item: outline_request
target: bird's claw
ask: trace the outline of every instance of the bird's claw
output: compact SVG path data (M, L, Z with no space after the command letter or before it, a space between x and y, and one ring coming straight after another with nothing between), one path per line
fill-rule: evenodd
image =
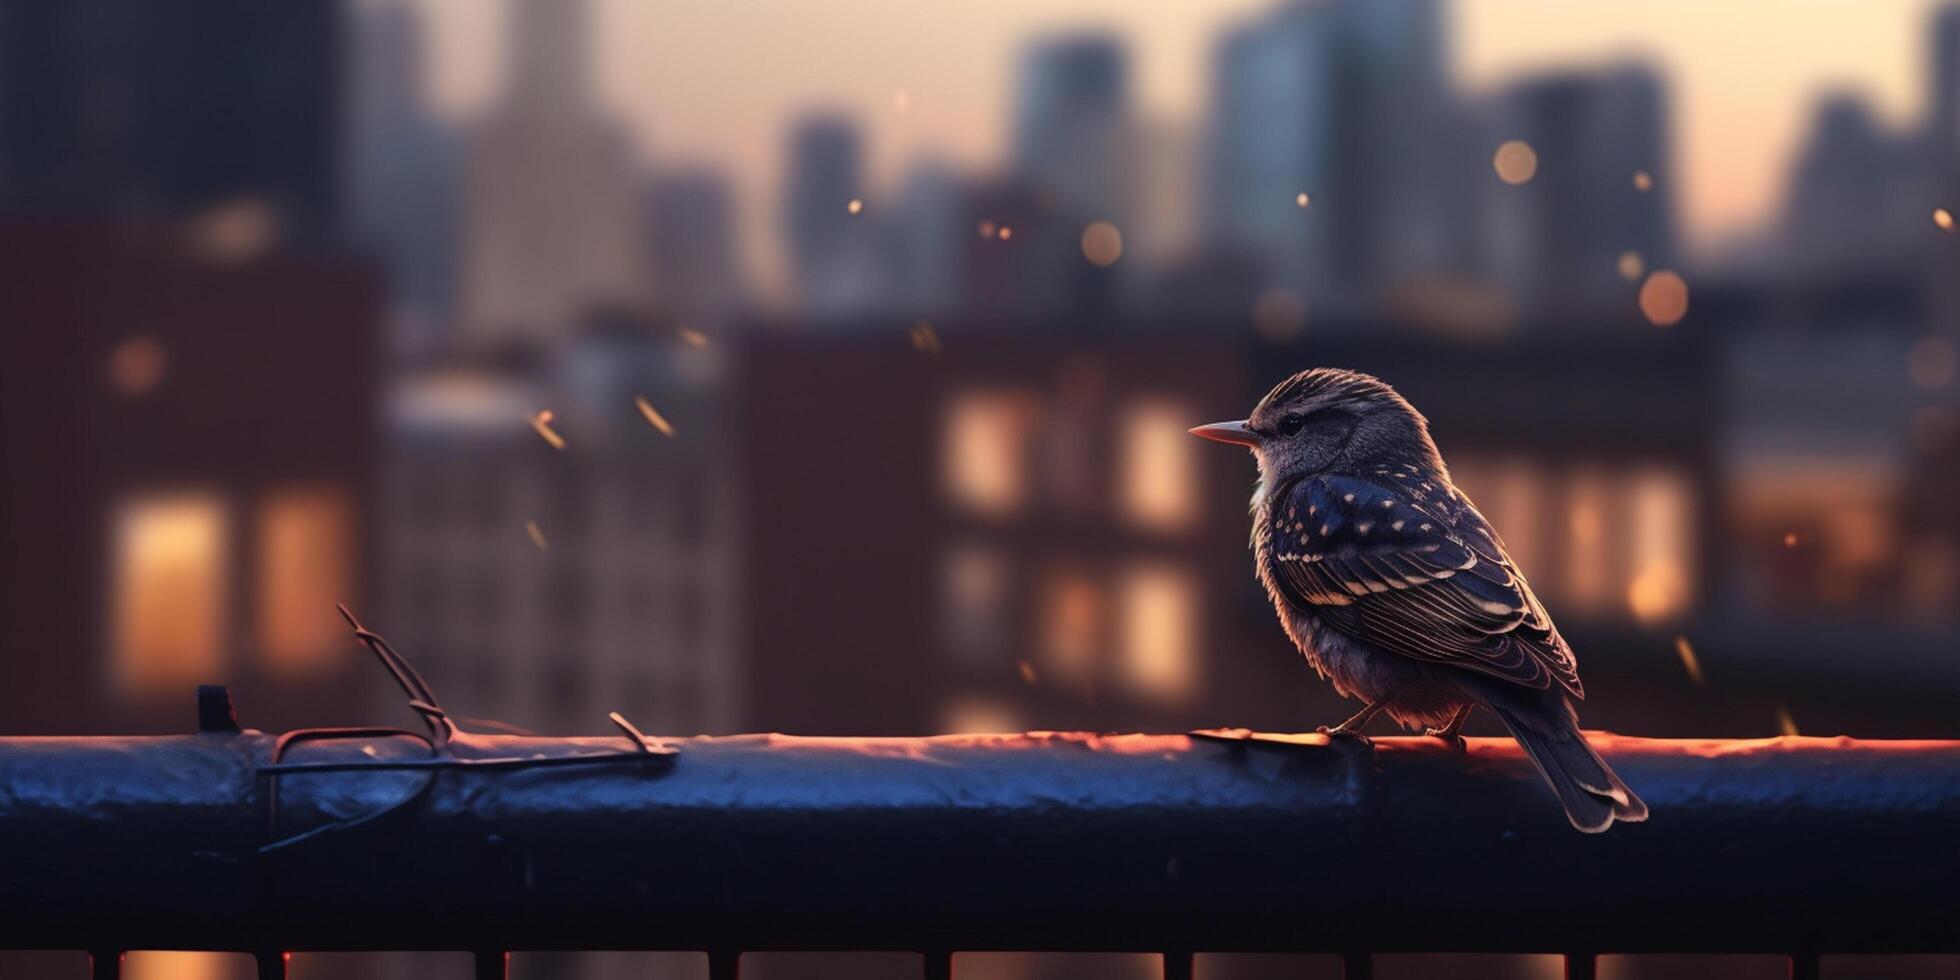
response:
M1317 727L1316 731L1333 739L1348 739L1365 746L1372 746L1372 739L1350 728L1343 726L1327 726L1323 725Z
M1437 738L1441 740L1447 745L1460 751L1468 747L1465 739L1454 729L1430 727L1424 730L1425 736Z

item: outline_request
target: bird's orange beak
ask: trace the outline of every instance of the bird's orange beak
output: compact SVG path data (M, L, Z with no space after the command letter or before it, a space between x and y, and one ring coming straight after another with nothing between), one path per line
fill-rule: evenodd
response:
M1189 429L1190 434L1213 441L1256 448L1260 443L1259 435L1250 428L1245 420L1206 424Z

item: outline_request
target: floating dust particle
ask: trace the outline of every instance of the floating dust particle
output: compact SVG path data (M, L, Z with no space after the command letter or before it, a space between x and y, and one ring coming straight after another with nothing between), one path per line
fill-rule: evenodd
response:
M1783 537L1783 545L1787 548L1793 548L1797 546L1799 540L1797 533L1793 532L1786 532Z
M635 403L640 412L649 423L663 434L671 438L675 435L675 430L671 423L649 403L644 396L635 396Z
M1675 649L1690 680L1698 687L1706 687L1704 674L1695 651L1685 635L1677 635L1674 640Z
M909 337L914 348L923 353L936 354L940 352L942 348L940 340L930 322L921 320L909 332Z
M1934 222L1940 230L1951 232L1955 224L1953 216L1946 208L1934 208L1932 216Z
M1017 669L1022 680L1027 686L1035 686L1038 682L1038 677L1034 667L1028 660L1019 660L1017 664Z
M1788 708L1779 705L1776 711L1780 734L1787 736L1796 736L1801 734Z
M550 550L548 541L535 521L526 521L525 529L532 542L540 552L546 552Z
M862 212L864 205L862 200L854 198L848 202L847 207L848 213L855 215Z
M707 336L700 331L692 328L684 327L678 331L678 336L681 341L692 347L701 348L708 346L709 341Z
M1295 198L1296 207L1304 208L1308 207L1310 203L1310 197L1307 192L1302 191L1297 194Z
M531 425L545 441L555 449L562 450L566 447L566 442L563 437L554 430L550 424L555 417L555 413L547 408L536 413L531 419Z
M1638 251L1629 250L1621 253L1617 261L1617 269L1620 276L1627 281L1639 281L1645 272L1644 259Z
M1650 191L1654 185L1653 177L1645 170L1636 170L1632 176L1632 182L1635 189L1643 193Z

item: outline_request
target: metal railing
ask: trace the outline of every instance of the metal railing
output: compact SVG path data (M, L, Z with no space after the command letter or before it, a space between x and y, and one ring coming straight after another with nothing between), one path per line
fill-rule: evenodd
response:
M1570 977L1590 976L1597 953L1787 953L1794 977L1815 976L1820 953L1952 952L1959 948L1953 836L1960 823L1960 742L1882 742L1792 737L1741 742L1596 738L1596 744L1653 808L1652 820L1591 836L1574 833L1514 743L1474 738L1462 750L1417 737L1329 743L1321 736L1042 734L874 740L753 735L672 740L540 737L349 730L325 739L230 731L207 712L206 733L165 737L0 739L0 948L88 949L96 978L116 977L121 950L162 948L257 953L261 977L283 977L287 952L326 950L475 950L478 977L503 977L508 950L707 950L714 980L735 977L742 951L903 950L923 953L926 977L950 978L953 951L1160 951L1166 978L1190 977L1194 952L1341 953L1350 977L1369 976L1371 954L1395 952L1562 952Z

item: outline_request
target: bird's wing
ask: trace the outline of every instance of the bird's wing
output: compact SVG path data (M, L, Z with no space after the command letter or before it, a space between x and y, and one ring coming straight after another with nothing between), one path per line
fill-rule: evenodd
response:
M1405 471L1385 471L1374 480L1342 476L1310 476L1285 489L1268 516L1268 555L1272 576L1288 599L1340 631L1409 657L1467 668L1541 690L1554 682L1583 698L1573 655L1482 515L1447 483Z

